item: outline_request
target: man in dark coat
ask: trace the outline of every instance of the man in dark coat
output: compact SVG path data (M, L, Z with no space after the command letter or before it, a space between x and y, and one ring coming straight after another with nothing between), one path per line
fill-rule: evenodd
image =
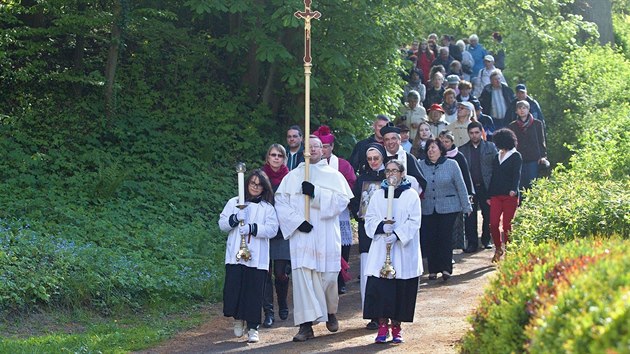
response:
M380 134L383 136L384 146L387 153L384 159L385 166L389 160L396 159L405 165L405 169L407 176L413 176L421 189L417 189L412 180L412 187L415 187L418 192L425 189L427 183L421 171L416 158L412 155L404 150L400 144L401 142L400 133L400 129L390 124L384 127L380 130Z
M486 201L489 197L487 193L492 175L492 166L493 160L498 153L495 145L491 142L486 141L482 139L482 125L478 122L473 122L468 125L468 133L470 140L465 144L459 147L459 151L463 154L466 159L474 187L475 193L472 204L473 208L471 215L466 218L465 231L468 245L464 252L469 253L477 251L478 247L478 212L479 208L483 217L481 243L484 248L491 248L491 238L489 226L489 213L490 209Z
M383 144L383 138L380 132L381 128L387 125L391 121L388 117L382 114L378 114L375 119L372 127L374 132L374 134L369 137L358 142L355 146L348 161L353 166L354 170L360 174L363 172L367 165L366 154L367 149L369 144L374 143Z
M504 128L507 124L504 119L508 108L514 97L514 93L510 87L504 83L500 81L500 72L495 71L490 75L491 83L485 86L479 98L481 104L484 112L492 117L496 129Z

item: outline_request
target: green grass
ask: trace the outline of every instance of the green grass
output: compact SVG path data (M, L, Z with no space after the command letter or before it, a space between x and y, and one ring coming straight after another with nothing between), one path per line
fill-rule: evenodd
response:
M126 353L130 351L140 350L155 346L179 332L197 326L211 318L212 308L193 306L182 309L174 309L169 312L148 312L119 316L103 317L97 314L78 310L72 312L56 311L15 318L8 317L0 325L0 353Z

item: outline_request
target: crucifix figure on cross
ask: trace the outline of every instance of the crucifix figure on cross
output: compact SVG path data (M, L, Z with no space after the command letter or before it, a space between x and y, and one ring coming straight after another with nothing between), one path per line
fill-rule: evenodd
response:
M297 10L294 14L295 17L299 19L304 19L305 23L305 34L304 63L311 63L312 59L311 54L310 38L311 38L310 32L311 28L311 19L319 19L321 16L321 12L317 11L312 12L310 7L312 2L311 0L304 0L305 7L305 11L301 12Z
M318 11L311 11L311 0L304 0L305 9L303 12L297 11L293 14L296 18L305 20L305 25L304 62L305 86L305 113L304 146L305 168L304 180L308 182L310 178L309 174L310 160L310 144L309 140L310 132L310 79L312 63L311 50L311 19L319 19L322 14ZM305 202L305 218L308 222L310 218L310 198L306 195Z

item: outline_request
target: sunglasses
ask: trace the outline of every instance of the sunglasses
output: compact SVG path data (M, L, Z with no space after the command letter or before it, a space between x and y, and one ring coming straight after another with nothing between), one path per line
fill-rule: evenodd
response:
M277 153L270 153L269 156L276 158L283 158L284 156L283 154Z

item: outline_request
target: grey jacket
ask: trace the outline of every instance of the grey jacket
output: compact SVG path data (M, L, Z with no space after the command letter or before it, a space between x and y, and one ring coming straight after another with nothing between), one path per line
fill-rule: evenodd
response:
M493 161L494 157L498 154L498 152L494 143L481 140L480 145L481 171L483 180L486 190L488 190L492 174L492 169ZM471 156L472 142L469 141L465 144L459 147L459 151L463 154L467 162L470 170L471 164Z
M462 212L467 213L472 211L462 173L456 161L441 156L436 165L426 159L419 162L420 168L427 181L427 185L424 191L424 196L421 203L422 215L429 215L435 212L442 214L458 212Z

